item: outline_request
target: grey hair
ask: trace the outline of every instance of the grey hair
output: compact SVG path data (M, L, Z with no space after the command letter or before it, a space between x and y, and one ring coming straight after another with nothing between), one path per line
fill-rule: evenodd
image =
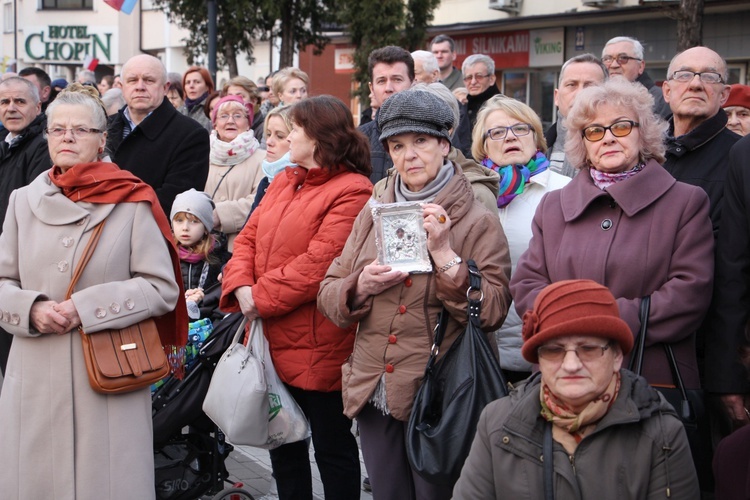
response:
M10 84L20 84L25 85L32 98L33 104L38 104L40 101L39 89L35 84L25 78L18 76L13 76L0 81L0 87L6 86Z
M634 38L626 36L619 36L611 39L607 42L602 50L602 56L604 56L604 48L612 44L624 42L630 42L633 47L634 56L639 59L643 60L644 56L644 48L640 41Z
M80 78L83 78L86 83L96 83L96 76L94 72L90 70L84 69L79 72L77 76Z
M560 70L558 84L558 88L562 85L564 74L567 68L572 64L585 63L590 63L599 66L603 73L603 80L606 81L609 76L607 68L598 57L590 53L584 53L568 59L562 66Z
M653 98L645 87L636 82L630 82L620 78L607 80L604 84L583 89L577 96L569 115L566 119L567 133L565 145L565 155L572 165L579 169L589 165L582 130L592 124L600 107L606 105L635 113L634 121L639 122L640 152L640 161L644 162L653 159L660 163L664 163L666 147L664 141L669 125L659 116L653 112Z
M439 70L439 67L437 59L433 53L423 50L418 50L411 53L412 57L415 61L419 60L422 64L423 71L427 73L433 73Z
M449 107L453 115L454 121L452 128L453 132L450 136L454 135L458 125L460 117L459 103L449 88L441 83L436 82L430 84L420 83L416 84L411 87L411 90L427 92L434 95L444 101Z
M101 99L109 115L109 108L116 105L118 110L127 104L125 100L121 88L111 88L104 93Z
M46 115L49 122L54 112L59 105L86 106L90 112L93 128L105 131L107 130L107 117L105 107L100 99L91 93L79 90L82 85L76 83L70 85L53 100L46 109Z
M486 65L488 73L491 75L495 73L495 65L494 60L490 57L486 55L482 54L473 54L465 59L462 65L462 71L465 76L467 68L468 68L478 63L482 63Z

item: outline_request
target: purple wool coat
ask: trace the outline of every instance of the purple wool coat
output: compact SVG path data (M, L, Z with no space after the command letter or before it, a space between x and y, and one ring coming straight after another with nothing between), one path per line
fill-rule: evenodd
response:
M621 317L627 322L635 337L640 326L639 309L641 296L652 295L644 361L643 375L652 384L674 384L661 342L672 343L684 382L688 388L700 387L695 349L695 334L710 304L713 280L714 247L708 197L702 189L677 181L653 159L637 175L612 185L604 191L595 186L588 172L584 171L562 189L548 193L539 204L533 222L530 246L520 259L509 286L519 315L532 308L537 295L547 284L568 279L591 279L608 287L617 299Z

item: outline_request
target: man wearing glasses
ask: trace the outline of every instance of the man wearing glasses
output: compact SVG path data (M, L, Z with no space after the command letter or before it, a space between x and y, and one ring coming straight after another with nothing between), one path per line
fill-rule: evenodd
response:
M730 88L726 83L727 73L726 64L719 54L706 47L694 47L676 55L669 65L667 80L663 87L663 94L673 113L668 134L665 168L678 180L701 187L707 192L711 205L711 217L715 238L718 232L725 177L727 173L728 155L730 148L741 137L726 128L728 118L722 108L728 97Z
M661 87L657 86L645 70L644 53L642 44L635 38L620 36L608 41L602 51L602 61L608 69L609 75L613 77L620 76L632 82L637 82L646 87L654 99L653 112L668 120L672 113L670 108L663 98Z
M693 47L675 56L670 63L663 93L673 113L668 134L665 168L678 180L701 187L707 192L710 202L710 213L715 239L722 219L722 234L728 229L735 230L738 223L747 231L746 221L731 210L736 204L732 196L724 200L724 190L730 162L730 149L741 137L726 128L727 116L722 107L729 95L726 63L719 54L706 47ZM736 426L748 422L743 404L747 383L737 350L745 333L746 305L744 255L746 248L728 260L722 235L716 255L714 297L705 321L698 331L696 340L699 358L705 355L704 374L707 391L715 395L724 414ZM735 232L728 238L735 242L743 241L743 233ZM728 208L722 218L722 205Z
M481 54L475 54L466 58L462 66L464 86L468 89L467 104L466 104L472 130L475 124L478 111L485 102L495 95L501 94L496 85L495 66L494 60L489 56Z

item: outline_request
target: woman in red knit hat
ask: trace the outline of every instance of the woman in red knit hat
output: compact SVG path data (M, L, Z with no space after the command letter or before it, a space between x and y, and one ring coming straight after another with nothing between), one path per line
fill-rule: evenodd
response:
M488 405L481 416L472 448L454 492L453 499L493 498L497 499L546 498L545 487L549 488L556 498L609 498L636 499L666 497L685 499L699 498L698 483L684 428L671 406L641 377L621 368L624 357L633 348L633 337L627 324L620 318L616 299L607 288L589 280L566 280L549 285L537 295L533 309L526 312L523 319L523 355L527 361L539 364L539 371L506 397Z

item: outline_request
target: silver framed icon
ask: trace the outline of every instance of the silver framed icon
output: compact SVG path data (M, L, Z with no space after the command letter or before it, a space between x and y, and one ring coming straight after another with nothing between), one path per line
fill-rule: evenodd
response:
M420 203L406 202L408 203L374 204L371 208L375 233L375 241L378 253L378 262L382 265L388 265L394 270L412 273L428 273L433 269L427 248L427 235L423 225L423 209Z

